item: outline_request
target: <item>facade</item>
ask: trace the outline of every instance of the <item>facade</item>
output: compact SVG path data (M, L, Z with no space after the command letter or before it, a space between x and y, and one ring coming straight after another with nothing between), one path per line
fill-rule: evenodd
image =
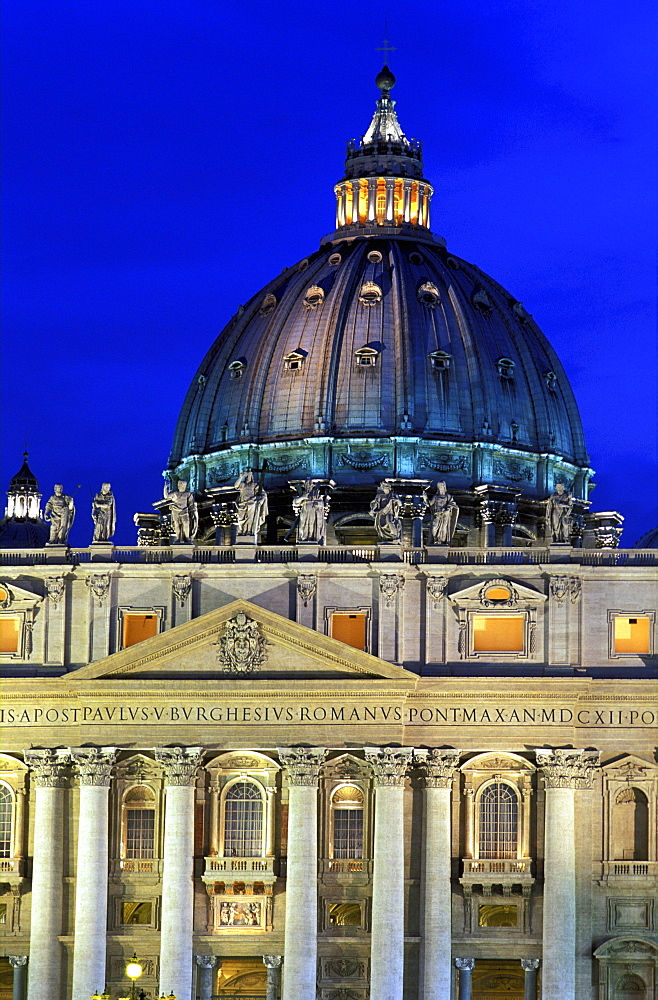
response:
M106 483L93 501L94 540L83 550L68 547L73 504L60 487L45 505L27 461L10 486L6 517L0 525L0 635L2 643L0 815L0 996L23 1000L85 1000L104 991L114 1000L131 993L125 967L136 954L144 997L340 1000L647 1000L656 996L655 878L658 865L656 824L656 548L621 549L621 514L590 512L589 465L575 399L558 359L525 307L485 274L451 253L429 227L430 182L424 178L421 146L403 136L390 94L395 79L383 68L375 117L361 142L348 147L345 175L337 185L337 227L315 253L281 274L234 316L200 365L181 412L165 478L164 498L136 517L137 546L113 546L114 503Z

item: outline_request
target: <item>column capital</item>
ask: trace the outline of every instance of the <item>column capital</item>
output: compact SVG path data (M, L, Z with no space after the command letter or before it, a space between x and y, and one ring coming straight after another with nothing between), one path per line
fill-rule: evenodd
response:
M279 748L277 752L281 763L286 771L289 785L317 787L320 768L328 752L323 748L292 747L290 748Z
M71 748L70 752L72 761L77 767L80 785L109 787L112 775L112 768L116 758L117 749L113 747L104 747L100 748L93 747L89 748Z
M189 786L195 783L197 769L200 765L203 751L201 747L171 747L167 748L155 748L155 759L163 768L165 775L165 786Z
M392 747L379 748L371 747L364 747L365 756L373 770L375 786L381 787L390 786L403 786L408 768L412 760L413 748L405 747L400 748Z
M461 970L470 972L474 969L475 963L475 958L462 958L458 957L454 959L454 961L456 967Z
M591 788L594 770L598 766L600 754L597 750L537 748L535 752L537 764L542 770L547 788Z
M521 965L524 972L528 972L533 971L538 969L541 961L537 958L533 958L531 959L521 959Z
M202 955L198 954L196 957L196 964L203 968L211 969L217 966L221 969L221 962L219 962L217 956L211 955Z
M9 963L12 968L16 968L26 966L28 961L28 955L9 955L8 958Z
M64 769L70 762L70 755L68 750L39 749L25 751L24 759L32 774L32 778L36 787L64 787L65 782Z
M414 755L419 761L420 768L424 773L424 783L426 788L451 788L455 770L458 766L462 750L457 749L432 749L427 752L427 756L422 760L419 751L415 751Z
M279 955L264 955L262 957L264 965L269 969L273 968L277 968L281 967L283 960L283 956Z

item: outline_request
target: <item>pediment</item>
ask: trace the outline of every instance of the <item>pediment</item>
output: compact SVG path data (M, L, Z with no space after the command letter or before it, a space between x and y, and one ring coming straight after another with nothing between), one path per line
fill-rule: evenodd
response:
M398 680L413 688L419 680L415 674L244 600L238 600L63 676L68 681L121 677L130 680L207 680L239 682L287 679L333 680Z
M546 600L546 596L538 591L516 581L492 576L492 577L480 580L475 584L449 595L449 599L456 604L471 608L489 609L494 608L513 608L531 604L538 605Z
M41 602L44 599L39 595L19 587L13 582L10 583L0 580L0 608L3 610L26 610L35 607L36 604Z
M656 763L650 762L631 754L626 754L604 763L601 767L609 779L613 779L629 781L635 781L654 778L658 770Z

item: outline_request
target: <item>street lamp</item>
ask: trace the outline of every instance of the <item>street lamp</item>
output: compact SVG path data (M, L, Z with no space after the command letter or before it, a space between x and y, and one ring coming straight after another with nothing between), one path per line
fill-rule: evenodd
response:
M98 992L93 995L92 1000L110 1000L110 995L106 992L100 993Z
M136 952L134 952L133 956L129 963L126 966L125 970L127 977L131 979L132 983L131 996L130 1000L136 1000L136 980L142 975L143 971L142 967L137 960Z

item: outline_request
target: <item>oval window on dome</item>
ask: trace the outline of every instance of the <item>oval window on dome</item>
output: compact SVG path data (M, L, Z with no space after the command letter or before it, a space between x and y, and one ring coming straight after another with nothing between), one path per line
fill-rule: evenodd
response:
M545 373L545 378L546 384L549 390L554 391L557 386L557 375L552 370Z
M309 260L307 259L303 259L298 265L298 269L301 273L301 271L305 271L309 266Z
M459 269L459 262L456 257L451 256L447 256L446 263L449 268L455 270Z
M412 264L417 265L421 264L423 261L423 257L419 253L413 252L409 254L409 260Z
M374 264L381 263L382 259L382 254L378 251L374 250L369 252L367 256L369 262Z
M426 281L418 287L417 295L418 301L430 309L434 309L440 302L440 292L436 285L432 282Z
M472 301L473 305L482 313L489 313L492 309L492 304L485 290L483 289L479 289L473 294Z
M382 301L382 290L378 285L373 282L365 282L362 286L359 293L359 301L366 306L374 306Z
M485 598L489 601L509 601L512 596L511 591L506 587L498 584L488 588L485 592Z
M265 316L271 313L277 307L277 300L274 294L270 293L263 298L259 309L259 313L261 316Z
M342 256L338 253L334 253L329 256L328 261L329 266L335 267L340 265L342 262Z
M303 302L305 309L314 310L322 306L325 296L324 290L320 286L312 285L306 291Z

